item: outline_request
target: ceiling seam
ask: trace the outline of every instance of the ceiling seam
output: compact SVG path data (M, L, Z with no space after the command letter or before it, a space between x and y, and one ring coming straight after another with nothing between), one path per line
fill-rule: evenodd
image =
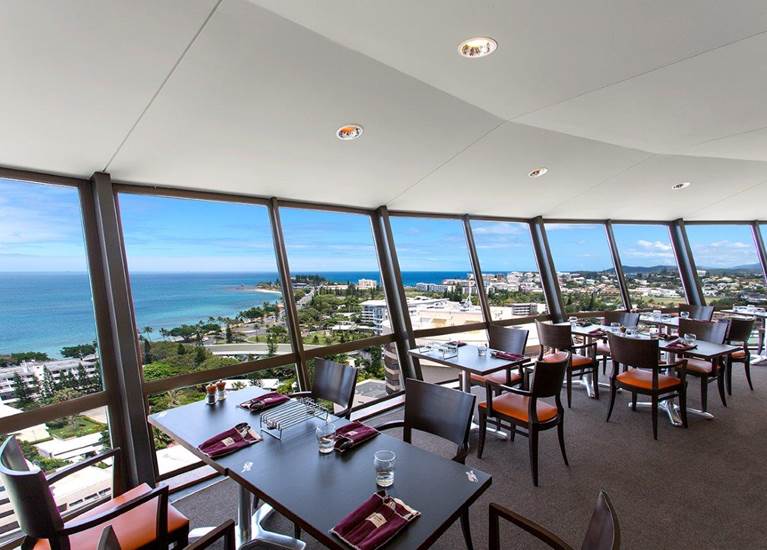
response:
M726 139L738 136L741 136L761 131L767 129L767 125L759 127L739 132L736 132L713 138L702 141L694 144L689 147L693 149L707 144ZM689 153L689 156L698 156L691 153ZM750 160L748 159L741 159L744 160Z
M724 48L749 40L767 33L767 30L765 30L718 46L683 57L669 63L638 73L617 81L609 83L550 104L545 106L534 109L507 119L512 122L519 119L582 97L629 81L675 65ZM527 121L526 124L535 125Z
M733 198L746 192L759 187L767 184L767 179L759 182L740 190L730 194L725 197L698 209L684 217L686 218L690 218L706 210L726 201L732 200Z
M143 118L153 104L191 48L203 31L223 1L224 0L217 0L215 4L181 53L144 108L133 123L104 167L103 171L108 172L111 165Z
M438 171L453 160L462 154L489 135L497 130L508 122L502 119L500 123L484 132L475 139L443 161L412 184L384 203L387 206L404 195L409 192L429 177Z

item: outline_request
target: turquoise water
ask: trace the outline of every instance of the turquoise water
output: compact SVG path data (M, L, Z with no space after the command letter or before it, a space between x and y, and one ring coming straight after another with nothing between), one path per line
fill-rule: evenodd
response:
M46 352L52 357L59 357L61 347L91 342L96 338L95 326L88 275L81 273L0 273L0 354L28 351ZM169 329L185 323L195 323L208 317L231 316L247 308L281 300L281 295L251 290L258 282L277 281L277 273L136 273L131 276L132 291L139 328L151 326L156 334L160 328ZM444 278L465 277L466 273L452 272L403 272L404 285L413 285L417 282L441 282ZM327 272L321 274L327 279L339 282L356 281L361 278L380 279L378 272Z

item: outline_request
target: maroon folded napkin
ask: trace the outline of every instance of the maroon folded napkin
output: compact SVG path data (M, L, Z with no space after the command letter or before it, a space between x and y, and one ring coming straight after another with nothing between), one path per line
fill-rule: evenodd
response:
M462 341L458 340L452 340L454 341L449 341L448 344L458 346L456 347L461 347L466 345L466 343Z
M597 328L592 330L587 333L589 336L593 336L598 337L603 336L606 334L604 330L600 328Z
M684 351L692 349L696 347L696 345L688 344L678 339L664 345L665 348L675 350Z
M289 400L288 396L275 392L268 393L241 403L240 407L248 409L253 412L260 412L283 403Z
M496 358L513 361L518 361L525 358L525 356L518 354L497 350L492 352L492 356Z
M258 442L262 439L258 434L252 431L249 425L245 423L241 423L236 426L218 434L208 439L198 446L201 451L212 458L221 457Z
M358 508L345 517L330 531L353 548L359 550L374 550L381 547L391 540L398 532L419 516L421 513L409 507L400 500L380 492L375 493Z
M336 438L335 445L335 450L342 453L378 435L379 431L373 427L367 426L357 421L354 421L336 430L335 434Z

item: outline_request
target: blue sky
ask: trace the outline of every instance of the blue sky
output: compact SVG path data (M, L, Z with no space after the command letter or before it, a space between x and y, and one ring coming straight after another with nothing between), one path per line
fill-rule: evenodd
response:
M150 196L120 195L120 205L130 269L135 272L231 272L276 270L270 225L266 209L258 205L192 200ZM84 271L86 267L77 189L0 179L0 271ZM323 271L378 271L369 217L344 213L285 208L280 211L292 272ZM471 271L462 220L397 217L390 218L402 271ZM472 226L483 271L536 270L527 224L474 220ZM613 267L603 226L588 224L546 224L548 236L558 271L607 269ZM724 267L758 262L749 226L726 225L704 226L686 225L697 264L703 267ZM614 229L624 265L674 265L668 231L664 226L616 225Z

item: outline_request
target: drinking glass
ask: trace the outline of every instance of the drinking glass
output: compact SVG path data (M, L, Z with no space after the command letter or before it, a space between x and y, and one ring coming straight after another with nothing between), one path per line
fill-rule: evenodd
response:
M484 356L487 354L488 348L487 344L482 343L484 344L479 344L477 347L479 357L480 356Z
M619 332L620 324L619 322L611 322L610 326L610 330L614 333L616 334Z
M574 316L572 316L568 318L569 324L570 322L571 327L575 328L575 327L577 324L578 318Z
M626 336L629 337L633 338L637 336L637 329L635 328L627 328L626 332Z
M657 321L661 320L662 315L662 311L657 309L652 311L652 315L653 319Z
M394 468L396 457L394 451L384 450L375 451L374 458L374 463L376 478L376 484L380 487L388 487L394 484Z
M324 421L316 429L316 435L318 443L319 452L323 454L331 453L334 449L335 441L335 426L332 422Z
M659 339L659 328L655 326L651 327L650 326L649 332L650 338L653 339Z
M685 333L683 338L686 344L692 345L696 342L697 338L697 336L693 333Z
M688 319L689 317L689 312L685 311L681 312L680 311L679 317L682 319Z

